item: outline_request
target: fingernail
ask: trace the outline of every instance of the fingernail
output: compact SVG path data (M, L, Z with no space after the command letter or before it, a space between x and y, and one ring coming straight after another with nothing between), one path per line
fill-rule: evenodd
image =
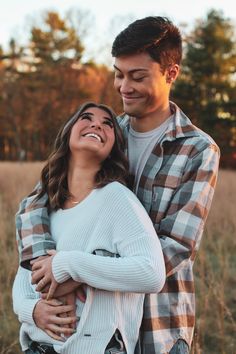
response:
M63 302L59 300L56 300L58 304L59 305L63 305Z

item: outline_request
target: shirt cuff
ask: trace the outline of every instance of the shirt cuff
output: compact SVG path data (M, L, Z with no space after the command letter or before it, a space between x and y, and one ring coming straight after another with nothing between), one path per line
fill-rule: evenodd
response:
M30 270L31 270L31 268L30 261L41 256L47 255L47 250L55 249L56 248L55 243L54 241L47 240L41 239L43 240L33 243L33 245L24 246L21 252L20 253L20 265L24 268Z

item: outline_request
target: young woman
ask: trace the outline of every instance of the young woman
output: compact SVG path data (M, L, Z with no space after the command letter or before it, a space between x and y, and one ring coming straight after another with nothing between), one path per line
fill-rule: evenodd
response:
M20 340L23 351L27 353L97 354L120 353L133 354L139 333L143 311L144 294L161 291L165 280L165 267L160 243L153 226L144 208L136 197L126 186L128 166L123 150L124 142L114 114L108 106L92 103L85 103L78 111L61 129L56 139L55 148L42 172L41 181L42 189L35 202L47 194L52 237L58 248L48 256L33 262L32 273L25 269L19 267L13 287L13 305L21 323ZM60 284L54 295L69 293L68 298L73 295L73 290L82 284L86 284L86 302L76 299L76 318L68 313L74 308L70 305L64 305L55 299L44 301L37 290L41 290L48 284ZM67 327L76 320L75 330ZM30 282L38 284L36 288Z

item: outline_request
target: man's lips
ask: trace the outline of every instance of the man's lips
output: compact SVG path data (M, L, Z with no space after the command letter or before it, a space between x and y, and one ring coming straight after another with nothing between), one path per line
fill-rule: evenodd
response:
M132 102L142 99L142 97L140 96L122 96L122 100L125 102Z

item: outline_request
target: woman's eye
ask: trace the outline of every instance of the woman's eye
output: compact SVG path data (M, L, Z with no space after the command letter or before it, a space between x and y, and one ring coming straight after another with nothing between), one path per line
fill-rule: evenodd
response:
M109 126L111 128L115 127L114 126L112 121L108 120L107 120L103 122L105 123L104 124Z
M82 120L87 119L91 121L91 117L88 115L83 115L79 118Z

